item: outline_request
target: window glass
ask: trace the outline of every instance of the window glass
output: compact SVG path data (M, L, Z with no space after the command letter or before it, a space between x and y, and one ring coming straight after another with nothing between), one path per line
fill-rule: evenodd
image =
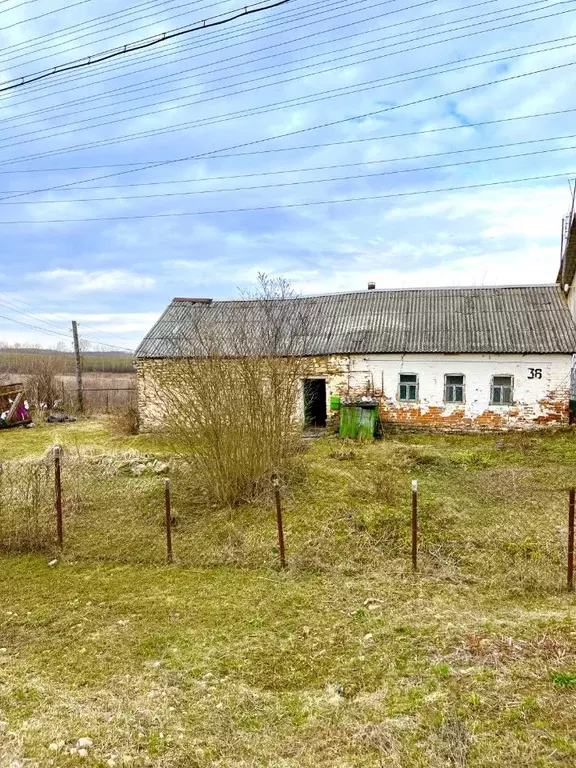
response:
M446 375L445 380L445 401L448 403L464 403L464 375Z
M400 374L399 381L399 397L400 401L411 402L417 401L418 397L418 379L416 374Z
M513 377L509 376L494 376L492 380L491 395L491 404L501 404L505 405L512 404L513 400Z

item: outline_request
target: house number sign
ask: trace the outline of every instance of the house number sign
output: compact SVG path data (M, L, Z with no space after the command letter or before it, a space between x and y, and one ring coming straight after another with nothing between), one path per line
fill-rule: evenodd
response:
M527 378L530 379L542 379L542 369L540 368L529 368L529 374Z

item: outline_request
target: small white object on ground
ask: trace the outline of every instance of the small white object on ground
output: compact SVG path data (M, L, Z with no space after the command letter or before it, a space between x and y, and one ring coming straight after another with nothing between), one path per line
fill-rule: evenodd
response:
M84 758L88 757L88 750L84 748L82 748L78 750L78 756Z
M89 748L93 746L93 742L91 738L87 737L83 737L78 739L76 746L80 749L85 748Z
M53 567L57 565L58 564L58 560L56 559L54 559L50 561L49 560L48 565L49 567Z

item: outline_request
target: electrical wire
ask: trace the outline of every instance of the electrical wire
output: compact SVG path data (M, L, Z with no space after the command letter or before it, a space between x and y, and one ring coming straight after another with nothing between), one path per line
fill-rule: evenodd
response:
M32 116L39 114L45 115L50 112L54 111L58 112L67 106L77 105L88 102L91 109L96 101L112 98L113 94L123 93L127 91L140 91L152 89L159 86L149 84L159 81L170 79L172 83L184 80L186 82L189 78L174 78L174 75L186 73L188 74L196 72L210 65L205 65L202 67L195 67L179 71L171 74L158 77L148 81L144 84L131 85L107 91L107 93L97 96L91 95L84 98L59 103L50 107L39 108L30 112L21 113L11 118L3 119L2 124L23 118ZM352 46L346 46L327 52L319 54L315 54L309 57L289 62L292 63L297 63L336 53L343 50L348 51L354 48L364 48L362 55L376 51L383 51L411 41L404 41L382 46L382 41L388 40L409 34L414 34L414 31L400 33L399 35L387 36L371 41L370 44L375 43L379 43L373 48L366 48L366 41ZM377 56L366 59L362 59L351 63L356 64L364 63L385 58L420 49L432 45L436 45L455 40L459 40L473 35L486 33L498 30L504 28L508 28L509 24L502 27L497 27L486 30L477 31L433 42L429 42L426 46L422 44L384 54L381 53ZM203 90L215 83L255 73L286 66L286 63L273 65L239 74L237 71L239 65L232 65L212 70L205 74L210 74L233 70L235 74L224 77L206 81L200 86ZM341 61L349 59L361 54L346 53L347 55L303 67L290 69L280 74L283 75L293 72L299 72L312 67L321 66L337 61ZM244 84L249 82L252 83L273 77L275 75L263 75L256 78L251 77L247 80L242 82L212 90L222 90ZM55 116L60 119L71 116L77 117L79 113L83 115L83 111L74 110L73 112L62 114ZM288 53L292 54L302 50L306 50L312 48L317 49L318 45L313 43L293 50ZM177 88L168 89L164 88L160 92L163 97L173 92L180 92L181 86ZM139 96L127 99L123 96L117 103L125 104L131 101L138 101L143 97ZM383 25L383 28L388 30L397 26L403 26L407 22L397 22L399 23ZM310 77L327 72L332 71L338 67L331 68L310 73ZM21 128L27 125L34 124L36 120L28 120L13 127ZM559 40L569 39L569 37L548 41L544 41L521 47L529 47ZM277 58L277 53L262 57L254 61L259 61L271 58ZM451 32L478 26L478 24L469 25L449 31ZM351 34L343 36L341 39L348 39L357 35L360 33L356 32ZM434 37L438 34L445 34L446 30L440 33L435 33L424 36L426 38ZM419 21L431 18L439 14L434 14L426 17L419 17ZM104 117L108 115L118 114L117 111L100 115L100 117ZM179 101L190 96L186 95L172 101ZM153 106L155 102L133 109L138 109L147 106ZM516 23L527 23L533 19L527 19ZM462 20L476 19L481 17L473 16ZM382 15L386 16L394 13L398 11L392 11ZM493 20L488 20L479 23L488 23ZM69 90L78 90L79 86ZM509 50L517 50L518 48L506 49ZM436 26L446 26L446 23ZM417 39L421 40L423 36L419 36ZM513 18L517 18L518 14L515 14ZM534 11L527 11L524 13L529 13ZM60 124L52 127L60 127ZM163 103L164 100L155 104ZM427 29L434 29L434 26ZM481 14L482 17L487 14ZM507 19L512 17L503 17ZM500 21L499 18L494 21ZM340 66L349 66L349 64ZM518 8L523 7L521 4ZM370 31L374 32L375 28ZM230 57L234 59L238 57ZM89 120L97 118L94 117Z
M44 334L50 335L70 341L69 336L52 330L25 322L12 317L0 314L0 318L15 324L42 332ZM119 350L132 353L133 350L86 337L83 335L82 337L85 341L113 349Z
M404 169L398 169L372 173L333 177L322 179L311 179L260 185L172 192L152 193L141 195L115 195L106 197L75 198L62 200L16 201L0 202L0 206L13 205L26 205L32 203L37 203L43 205L57 205L77 203L136 200L179 197L210 194L236 192L245 192L315 184L356 180L367 180L392 175L444 169L498 161L575 150L576 145L568 147L551 148L495 157L474 159L444 164Z
M83 223L97 221L119 221L148 219L188 217L234 213L257 212L272 210L301 208L315 206L398 198L493 187L519 183L570 177L574 175L575 171L567 171L563 173L551 174L467 185L375 195L326 200L310 201L299 203L276 204L253 207L246 207L197 211L187 211L129 215L47 220L5 220L0 223L4 225L57 224Z
M3 27L1 29L2 32L17 26L57 13L67 11L70 9L79 5L83 5L88 2L92 2L92 0L76 0L78 1L68 5L45 12L32 17L30 17Z
M4 296L10 297L0 302L0 306L27 316L33 319L37 322L53 327L61 331L66 331L69 329L64 329L59 325L49 320L38 317L38 312L41 311L46 314L62 317L68 324L71 319L59 313L47 313L39 309L28 303L11 296L5 292L0 292ZM105 331L88 325L82 322L82 327L95 331L97 333L102 333L106 335L119 336L117 333ZM16 303L28 307L36 311L35 316L13 305ZM9 303L5 303L8 299ZM126 338L124 341L128 341Z
M96 181L172 164L201 158L219 152L227 152L251 146L255 146L266 142L294 136L329 127L386 113L411 106L415 106L442 98L470 92L493 85L498 85L505 82L510 82L544 72L555 71L575 65L576 61L549 67L489 81L394 105L385 107L375 110L290 131L259 139L255 139L226 147L168 161L163 161L152 163L137 169L132 168L87 179L70 182L55 186L35 190L35 192L46 192L78 185L84 182ZM19 193L8 197L19 197ZM0 201L9 198L3 197ZM13 160L4 163L14 162Z
M218 154L216 149L214 154L204 157L203 160L219 160L223 158L236 158L246 156L297 151L303 150L355 144L390 139L417 136L447 131L462 130L517 121L575 113L576 107L562 110L558 110L493 120L447 126L430 129L366 137L329 142L299 145L292 147L280 147L228 154ZM143 166L148 163L157 164L168 164L181 161L173 158L159 160L122 163L69 166L53 168L37 168L0 171L0 175L31 173L63 172L124 167L134 168L134 173L148 168L141 169L135 166ZM103 187L79 187L82 188L105 188L147 185L142 182L125 185L110 185ZM554 139L535 139L528 142L536 141L553 140ZM526 142L515 142L511 145L522 144ZM233 178L231 177L211 177L215 178ZM491 148L506 145L495 145ZM258 175L268 175L266 172ZM554 137L558 139L568 137ZM462 151L476 151L471 149ZM86 183L82 180L79 184Z
M210 63L182 70L152 79L147 81L147 85L134 85L124 86L120 88L108 90L106 94L102 94L99 96L89 96L82 99L72 100L48 107L41 108L28 112L22 113L12 118L6 118L2 120L3 123L25 117L40 113L44 114L48 111L58 110L64 107L82 103L89 101L92 103L103 98L109 98L111 94L128 90L147 90L156 86L150 85L150 83L169 79L173 81L174 75L195 73L214 65ZM370 33L382 30L389 30L394 27L413 23L419 21L427 20L435 17L445 15L446 11L439 13L421 17L408 21L403 21L392 24L387 24L371 28ZM255 59L242 62L250 64L270 58L277 58L278 54L278 42L274 45L258 49L261 50L274 50L274 53L261 57ZM318 45L317 39L314 43L284 52L285 55L291 54L312 48L317 49ZM350 34L330 39L330 43L342 40L346 40L364 33L360 31L356 31ZM205 74L212 74L233 69L237 72L238 64L211 70ZM233 56L226 59L221 59L221 53L222 49L219 49L219 63L235 60L239 58L245 59L244 53ZM391 11L387 11L372 18L380 18L389 16L399 12L405 12L404 8ZM85 83L65 90L58 91L59 97L64 93L76 91L85 87ZM317 34L313 33L297 38L286 41L291 43L312 37L316 38ZM143 69L129 72L126 76L133 76L137 74L157 67L154 65ZM478 15L459 20L454 20L447 23L455 23L472 19L480 18ZM110 77L99 81L94 81L90 85L110 82ZM428 5L431 0L426 0L426 2L419 3L408 8L414 8L424 5ZM484 5L498 0L483 0L483 2L477 3L476 6ZM352 27L356 22L350 23L352 24L341 25L334 29ZM407 34L416 34L413 30L392 37L403 36ZM191 60L201 57L202 53L187 58ZM370 41L371 43L387 39L394 39L387 36L376 41ZM364 42L351 47L361 47L366 44ZM331 52L326 52L322 54L316 54L316 57L329 54ZM336 50L351 50L349 46ZM395 0L388 0L383 4L386 5ZM42 98L47 98L54 95L52 92L49 96L39 97ZM543 0L536 0L536 3L530 4L539 4ZM232 48L238 47L237 43L236 45L226 46ZM5 109L10 108L10 104L2 108ZM447 26L445 23L437 26ZM541 9L532 9L533 12ZM283 64L275 66L286 66ZM526 5L520 5L519 8ZM526 14L531 11L525 11ZM482 23L488 23L489 20Z
M58 47L58 54L69 54L76 50L84 50L87 45L97 45L117 38L118 34L117 30L114 34L103 37L68 48L62 51L62 43L61 38L48 45L44 50L48 52L48 48ZM7 60L0 60L0 65L6 64L13 65L15 60L20 59L27 56L29 52L17 53ZM186 7L187 10L181 13L170 16L161 21L165 22L188 15L190 10L190 4L187 3L182 6L175 7ZM54 55L51 51L34 59L25 60L24 65L28 66ZM140 19L132 19L120 24L115 24L98 32L116 30L120 27L128 25ZM95 32L91 32L79 35L76 32L73 37L69 42L76 42L84 38L93 36ZM138 32L151 26L155 26L156 22L150 22L148 23L131 29L130 33ZM218 5L218 3L211 3L196 9L198 11ZM355 5L369 2L369 0L356 0L352 3L348 3L348 5ZM343 0L331 0L328 6L338 3L342 5ZM326 4L317 0L311 5L321 5L326 6ZM102 62L93 62L94 66ZM149 18L144 15L141 19Z
M309 21L310 18L320 16L316 21L324 21L350 15L350 7L369 2L369 0L356 0L350 3L345 0L338 0L337 10L341 9L342 3L348 8L345 12L330 16L325 13L335 3L327 4L321 1L305 5L304 8L312 9L318 5L322 6L322 10L297 17L292 14L287 20L279 19L288 11L276 11L272 18L278 20L275 24L269 19L260 23L248 21L243 23L241 32L235 34L217 35L215 30L207 30L205 37L207 42L193 45L195 51L215 45L208 53L218 53L222 50L239 47L247 43L234 43L230 45L218 45L223 40L228 41L249 36L256 31L274 29L280 25L284 34L293 31L287 24L292 21ZM91 76L100 74L104 71L116 71L130 67L143 60L150 61L172 56L185 48L189 50L189 41L178 43L169 41L162 48L164 53L146 51L133 54L128 63L108 62L93 65L89 70L85 69L75 75L66 74L67 82L81 79L86 83ZM33 84L26 89L26 94L30 95L50 87L48 84ZM380 16L376 15L335 27L337 29L369 21ZM383 0L380 2L371 4L371 8L386 5L397 0ZM276 31L249 41L254 42L278 35ZM407 6L410 8L435 2L439 0L426 0L414 6ZM316 31L316 36L329 33L331 28ZM277 41L277 45L287 44ZM189 58L197 58L198 54ZM129 76L129 72L122 76Z
M82 186L75 189L90 190L114 189L132 187L144 187L218 181L303 173L344 168L378 165L386 163L401 162L459 154L519 146L538 143L576 138L576 134L566 135L532 139L521 141L486 146L452 150L441 152L381 159L310 167L290 168L271 171L260 171L252 173L188 178L190 179L159 180L147 182L135 182L124 184ZM52 203L65 202L85 202L85 200L40 201L23 201L23 205L32 202ZM11 192L19 192L26 195L27 190L12 190L0 192L7 195ZM115 196L111 198L93 198L94 202L100 199L128 199ZM542 152L555 151L563 151L570 148L556 148ZM500 159L504 158L486 158L486 161ZM428 170L428 168L420 168L415 170ZM228 190L208 190L212 191L230 191ZM469 162L483 162L481 160ZM441 168L446 166L432 166Z
M454 67L437 72L421 74L424 70L413 70L417 74L391 81L391 77L365 81L358 84L323 91L303 97L274 102L257 107L241 110L216 117L209 117L177 124L164 128L150 129L122 137L96 141L83 145L76 145L60 150L29 156L29 159L60 154L80 149L120 143L137 138L146 138L182 130L184 128L202 127L207 124L211 126L239 118L263 114L296 106L300 106L358 93L373 89L375 85L393 85L456 71L516 57L508 55L500 58ZM515 77L520 77L575 65L576 60L534 72L521 74ZM16 142L0 144L0 148L4 149L24 144L33 143L37 139L22 139ZM77 131L77 127L52 135L61 136ZM113 124L119 120L111 120L91 127ZM24 158L11 158L0 165L18 161ZM441 66L446 66L453 62L448 62L427 69L437 69ZM200 100L194 103L200 103L207 100ZM150 114L157 114L162 109ZM8 136L4 141L14 137ZM567 45L556 48L570 47ZM525 56L530 54L518 54Z
M5 48L2 53L15 53L10 60L3 59L0 64L7 62L12 63L17 59L21 59L33 51L37 51L39 42L53 37L57 39L46 48L61 47L65 44L108 31L117 29L149 17L143 16L107 26L103 29L79 35L78 31L103 25L108 23L104 20L113 18L122 19L135 14L146 7L171 4L178 0L160 0L156 2L152 0L147 0L130 8L116 11L43 34L29 40L25 43L15 43ZM184 15L202 0L194 0L194 2L186 3L165 10L167 11L185 7L187 11L161 20L167 21ZM70 49L75 50L88 44L96 44L115 36L110 36ZM132 32L144 29L155 24L157 20L131 30ZM219 1L202 6L197 11L217 6ZM30 64L47 57L41 56L23 63ZM63 37L70 36L70 40L64 42Z
M52 76L62 72L66 72L88 66L95 62L101 62L160 44L165 41L205 29L229 23L242 17L270 10L290 2L292 0L278 0L264 7L253 8L247 5L242 11L232 11L228 18L216 20L218 16L210 17L215 20L206 19L190 27L163 33L151 39L143 40L114 49L90 56L86 59L57 66L50 70L30 75L23 76L16 81L11 81L0 87L0 93L8 91Z

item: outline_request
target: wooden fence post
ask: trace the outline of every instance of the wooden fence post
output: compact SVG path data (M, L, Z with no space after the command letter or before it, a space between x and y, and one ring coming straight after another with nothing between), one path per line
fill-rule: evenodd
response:
M276 510L276 515L278 535L278 539L280 563L280 567L285 570L286 566L285 549L283 523L280 490L280 482L277 476L275 474L272 479L274 487Z
M568 552L567 575L567 587L569 591L572 591L574 587L574 540L575 518L575 503L576 491L574 487L571 487L569 494L569 508L568 531Z
M54 449L55 486L55 505L57 528L58 547L63 548L63 523L62 500L61 473L61 450L59 446L55 446Z
M172 539L171 534L172 519L171 512L170 481L167 477L164 481L165 495L165 513L166 535L167 554L166 559L169 564L173 563Z
M418 567L417 557L418 558L418 480L412 480L412 511L411 524L412 534L411 538L412 558L412 568L415 573Z

